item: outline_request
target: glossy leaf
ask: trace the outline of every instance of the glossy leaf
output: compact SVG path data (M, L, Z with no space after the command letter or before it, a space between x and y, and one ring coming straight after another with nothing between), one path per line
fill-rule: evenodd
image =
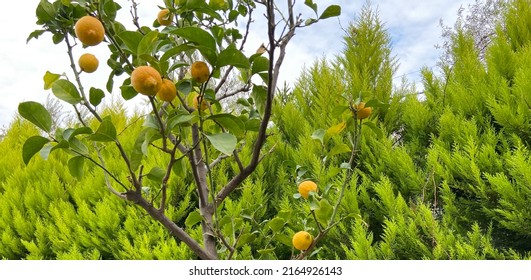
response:
M319 208L315 210L315 212L317 219L322 225L326 225L329 224L329 221L333 213L334 208L333 207L326 199L321 199L319 202Z
M261 56L257 56L253 61L251 72L252 75L263 72L267 71L269 68L269 59L266 59L268 58Z
M349 153L351 152L351 148L347 145L343 143L340 143L332 148L327 155L329 157L344 153Z
M146 175L147 178L153 181L158 183L162 183L162 181L166 173L164 169L159 167L153 167Z
M103 90L91 87L89 93L89 102L94 106L96 106L100 104L102 100L105 96Z
M283 218L276 217L268 222L267 225L272 231L274 233L278 233L283 229L286 222Z
M61 75L52 73L48 71L47 70L43 78L44 84L44 88L45 90L49 90L52 87L53 83L59 79Z
M250 67L250 64L248 59L242 52L237 49L233 47L229 47L220 52L220 53L217 60L217 67L232 66L234 66L240 68L244 68L246 69Z
M237 139L234 135L227 133L220 133L218 134L209 135L207 134L205 135L213 146L214 148L223 153L229 156L232 155L233 152L236 147L237 143Z
M317 13L317 4L314 3L313 0L305 0L304 4L312 9L315 13L316 15Z
M231 114L216 114L218 115L213 115L208 117L207 120L211 120L215 122L220 125L231 133L236 134L234 135L239 136L243 135L245 128L245 123L239 118Z
M137 54L138 46L143 37L141 33L137 31L123 31L117 35L120 40L125 44L127 50L136 55Z
M325 19L327 18L339 16L341 13L341 7L338 5L329 5L325 10L320 16L319 19Z
M311 136L312 139L318 140L322 143L320 144L324 144L324 137L326 133L326 130L322 129L317 129L319 130L314 131L312 135Z
M69 81L64 79L60 79L60 80L55 81L52 86L52 91L55 96L60 99L68 103L73 104L73 105L78 103L82 100L80 95L77 89L74 84Z
M116 140L117 134L116 129L109 116L106 116L102 121L95 133L90 136L89 137L90 140L102 142L108 142Z
M25 119L29 121L38 127L46 132L50 132L52 125L52 120L51 116L44 106L37 102L31 101L26 101L28 102L23 102L19 104L18 109L19 114Z
M171 33L179 36L193 43L215 51L216 49L216 42L213 36L208 32L198 27L190 26L188 27L184 27L176 29L171 31Z
M76 153L83 155L88 155L89 153L88 147L85 144L75 137L71 137L69 141L70 147L70 149Z
M22 155L24 163L27 165L33 156L41 150L44 146L46 144L50 142L50 140L41 136L32 136L26 140L22 148Z
M84 157L82 156L77 156L70 159L69 159L67 164L70 174L74 177L79 178L83 177L84 171L83 166L84 168Z
M81 127L76 129L70 128L66 129L63 133L63 138L68 141L70 140L77 135L86 134L92 134L93 132L91 128L87 127Z
M187 228L190 228L199 223L202 221L203 221L203 217L196 211L194 211L189 214L185 221L185 224Z
M145 35L139 43L138 45L137 54L139 56L146 54L148 54L148 55L152 53L156 47L156 43L159 33L157 30L153 30Z

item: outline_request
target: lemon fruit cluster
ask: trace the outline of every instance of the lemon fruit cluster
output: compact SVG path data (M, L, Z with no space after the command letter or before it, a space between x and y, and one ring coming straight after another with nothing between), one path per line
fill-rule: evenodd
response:
M99 62L95 55L89 53L85 53L79 57L78 63L82 71L86 72L87 73L92 73L96 71L99 65Z
M168 26L172 24L172 15L169 9L163 9L158 13L157 17L157 21L160 25L164 26Z
M159 90L156 95L158 99L162 100L163 101L170 102L174 100L176 98L177 94L177 90L175 85L171 80L167 79L162 79L162 83Z
M310 191L317 192L317 189L318 191L317 184L314 182L309 180L301 182L298 186L298 191L301 196L306 199L308 199Z
M102 23L96 18L88 15L82 17L76 22L75 27L75 32L76 36L84 45L91 46L96 46L104 40L105 30Z
M293 235L292 241L293 247L299 250L304 251L308 249L311 245L313 241L313 238L310 233L309 233L305 231L299 231Z
M361 102L359 103L354 105L353 107L355 111L356 118L360 120L368 118L371 114L372 112L372 108L370 107L365 107L365 102Z
M191 66L191 75L194 80L199 83L203 83L207 81L210 75L210 71L208 66L205 62L201 61L195 61Z
M162 85L162 78L159 72L154 68L150 66L139 66L132 72L131 77L131 83L134 89L139 93L150 96L155 96L159 91Z

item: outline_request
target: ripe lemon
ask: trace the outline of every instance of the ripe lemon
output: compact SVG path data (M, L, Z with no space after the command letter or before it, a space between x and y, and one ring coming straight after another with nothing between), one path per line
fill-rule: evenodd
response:
M156 95L160 88L162 84L162 78L159 72L154 68L150 66L139 66L132 72L131 77L131 83L134 89L139 93L152 96Z
M160 88L156 95L159 99L163 101L170 102L175 98L177 94L177 90L175 84L170 80L166 79L162 79L162 83Z
M295 233L292 239L292 243L295 248L302 251L307 250L313 242L313 238L310 233L309 233L305 231L300 231L296 233Z
M301 196L306 199L309 197L310 190L311 191L317 192L317 185L315 182L311 181L302 181L298 186L298 191Z
M93 46L97 45L102 42L104 38L105 32L104 28L102 24L97 18L90 16L84 16L77 21L75 25L75 33L77 38L84 44L88 46Z
M356 117L361 120L369 117L372 112L372 107L365 107L365 102L361 102L358 104L353 106L356 111Z
M191 75L194 80L200 83L203 83L207 81L210 75L210 71L207 64L201 61L197 61L192 64L191 69Z
M91 73L97 70L99 63L98 59L94 55L89 53L85 53L79 57L78 63L82 71L83 71L87 73Z
M168 26L172 24L172 14L171 14L169 9L163 9L158 13L157 18L157 20L160 25L164 26Z
M200 97L198 93L196 92L190 94L192 94L192 104L193 108L198 109L199 109L199 99ZM200 110L203 111L207 109L208 109L209 105L208 100L207 102L203 96L201 103Z

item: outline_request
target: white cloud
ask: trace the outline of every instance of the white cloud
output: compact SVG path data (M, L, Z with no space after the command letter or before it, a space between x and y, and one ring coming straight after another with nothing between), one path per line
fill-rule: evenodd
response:
M35 24L36 18L34 12L39 0L17 1L18 10L28 11L23 13L5 13L0 19L0 26L13 26L4 30L3 35L4 40L0 46L0 62L3 66L0 70L0 126L5 126L11 121L20 102L30 100L43 101L50 92L43 90L42 77L47 70L56 73L71 73L64 44L52 45L50 35L44 35L26 45L26 39L29 33L39 27ZM418 79L418 70L423 66L434 66L439 53L434 47L440 40L439 20L443 18L449 24L453 23L458 8L474 1L471 0L456 1L438 0L414 1L372 0L372 5L378 7L380 16L392 38L394 53L400 61L399 75L415 72L406 76L413 80ZM342 15L338 18L327 19L308 28L298 30L287 50L279 85L284 81L294 82L304 66L311 66L315 60L323 57L332 58L343 50L343 31L359 12L364 1L324 0L315 0L321 13L329 4L338 4L342 6ZM76 48L75 53L76 59L83 51L94 52L100 59L100 70L92 74L82 74L83 81L89 86L104 88L110 70L106 66L106 57L108 53L104 44L87 50ZM140 24L150 26L158 10L157 5L162 5L163 1L138 0ZM254 32L249 38L247 52L251 52L268 39ZM131 23L129 11L130 0L115 0L122 5L118 20ZM297 1L304 16L313 16L313 11L303 5L304 1ZM255 17L258 23L263 14L257 13ZM115 95L119 95L118 84L115 84ZM137 104L141 98L137 97L132 103ZM264 24L260 30L265 31Z

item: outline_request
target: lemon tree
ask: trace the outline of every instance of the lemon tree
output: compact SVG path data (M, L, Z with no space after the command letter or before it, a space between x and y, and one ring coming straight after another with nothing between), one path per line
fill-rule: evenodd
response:
M53 43L66 47L72 70L70 74L59 75L50 70L44 76L45 88L51 91L56 98L73 106L78 122L68 127L55 123L43 105L32 101L24 102L19 105L19 114L42 130L42 134L27 139L23 149L24 162L28 163L38 153L46 158L51 153L64 153L69 156L68 167L73 177L82 178L85 164L95 164L107 177L105 187L114 195L138 206L201 259L233 258L247 243L261 238L249 223L238 225L242 221L234 218L237 209L231 209L229 195L240 192L242 185L271 150L265 150L280 67L286 54L286 48L297 29L340 14L340 6L330 5L321 12L313 1L306 0L305 17L298 17L293 4L281 11L273 0L263 1L164 1L164 5L148 19L149 26L140 25L135 0L127 10L113 0L79 0L50 2L41 0L36 9L37 23L41 28L31 33L28 41L48 32L52 34ZM124 100L144 98L151 111L142 119L143 126L134 139L121 137L129 127L114 122L112 116L103 108L107 97L118 92ZM73 53L105 44L110 51L109 57L100 57L110 68L109 80L101 88L84 86L85 78L81 73L94 71L99 66L95 57L85 56L76 63ZM264 36L270 42L266 51L247 56L243 51L252 28L254 14L265 14L270 28ZM174 191L182 181L194 185L196 196L185 199ZM108 165L100 154L114 151L123 162L121 171ZM119 12L132 16L133 28L127 27L116 19ZM168 210L171 205L184 205L178 215L184 215L181 222L174 221L174 212ZM165 161L152 161L149 155L155 152L164 154ZM218 169L227 170L225 178L213 176ZM242 96L239 100L227 105L231 96ZM237 85L227 83L229 78L238 79ZM243 28L234 28L241 22L247 22ZM115 84L118 76L124 77L119 85ZM234 106L245 106L240 110L233 110Z

